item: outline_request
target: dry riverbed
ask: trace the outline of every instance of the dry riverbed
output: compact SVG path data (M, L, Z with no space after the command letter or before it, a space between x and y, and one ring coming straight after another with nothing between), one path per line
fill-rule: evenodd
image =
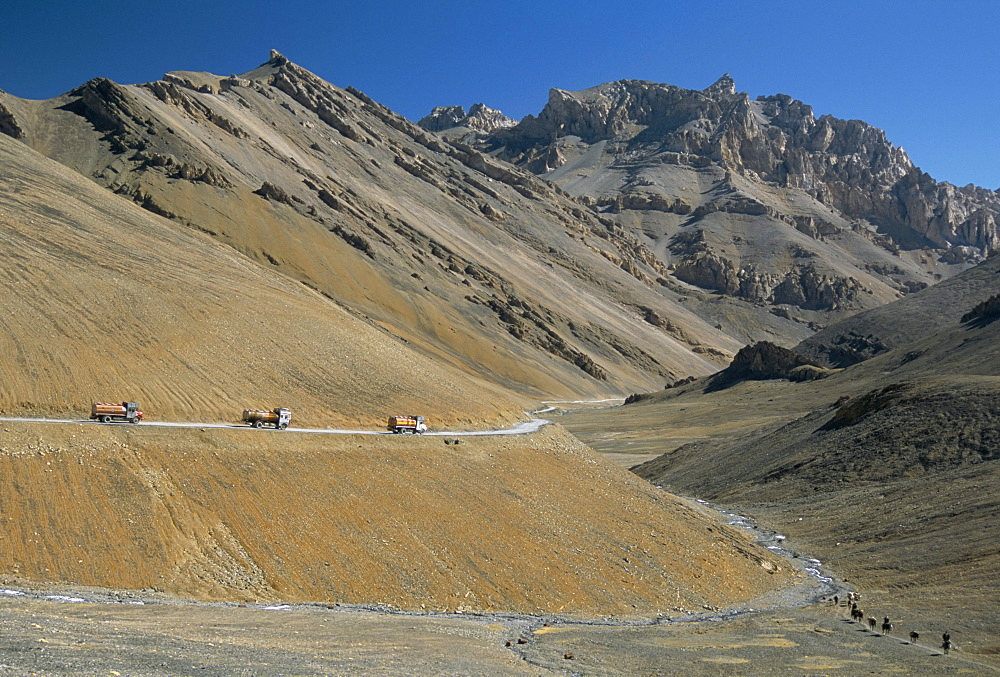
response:
M732 616L650 623L624 619L589 622L555 617L416 614L320 605L253 605L191 604L183 601L104 593L106 601L72 601L102 597L93 591L63 589L44 593L56 597L5 594L0 601L0 674L127 675L225 674L230 675L610 675L993 674L993 669L960 652L942 655L933 636L913 643L904 636L883 636L849 620L845 607L822 603Z

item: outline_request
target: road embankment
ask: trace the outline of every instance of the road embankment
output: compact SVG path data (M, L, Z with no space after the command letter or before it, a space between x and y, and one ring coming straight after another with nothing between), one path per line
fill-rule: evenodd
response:
M741 603L788 583L796 576L782 561L695 504L670 496L603 459L555 425L531 435L463 438L447 437L320 435L217 429L4 422L0 426L0 472L6 488L0 496L0 574L8 581L70 583L119 589L154 589L204 600L371 603L418 609L640 616Z

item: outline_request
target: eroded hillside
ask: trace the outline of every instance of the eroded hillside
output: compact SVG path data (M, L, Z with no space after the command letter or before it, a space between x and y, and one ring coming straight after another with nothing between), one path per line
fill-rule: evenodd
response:
M643 615L743 602L795 579L787 565L693 503L680 501L599 457L563 431L553 428L532 436L466 438L314 435L240 430L205 430L83 424L63 425L3 422L0 474L7 488L0 495L0 517L3 521L2 573L11 578L135 589L153 589L206 599L381 603L408 609L488 610L595 615Z
M457 369L429 360L383 330L296 281L264 267L203 234L179 227L114 195L5 136L0 136L0 289L5 300L0 316L0 409L4 414L89 415L91 401L138 400L151 420L235 421L244 408L291 407L297 423L317 426L347 424L376 428L399 410L433 411L439 425L521 419L523 408L512 396Z
M180 71L145 85L120 85L98 78L52 101L27 101L0 94L5 133L151 211L231 246L264 266L299 280L409 342L414 349L497 383L537 395L595 395L649 388L691 373L709 373L742 343L684 307L679 293L664 286L666 271L647 248L608 219L544 181L465 146L447 144L355 90L334 87L276 53L260 68L235 78Z
M689 307L747 343L764 339L791 346L794 331L774 324L768 313L800 323L802 339L815 328L917 291L976 263L1000 244L997 223L1000 201L996 191L939 183L914 166L904 151L888 141L884 132L861 121L814 115L811 106L782 94L751 99L727 75L702 91L645 81L622 80L579 91L551 90L545 109L513 126L486 128L475 114L463 118L444 108L421 122L537 173L582 199L644 244L669 271L668 279L690 286Z

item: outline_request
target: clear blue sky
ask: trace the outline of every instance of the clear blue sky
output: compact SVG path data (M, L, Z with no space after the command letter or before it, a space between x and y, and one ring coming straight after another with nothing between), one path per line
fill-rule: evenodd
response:
M99 75L126 84L156 80L169 70L202 70L224 75L248 71L267 60L271 47L337 86L353 86L412 120L420 119L435 105L469 105L481 101L516 118L541 111L550 88L581 89L623 78L645 79L701 90L727 71L750 97L784 92L813 106L816 113L863 120L885 130L891 142L906 149L915 163L938 180L1000 189L1000 3L982 0L863 2L693 0L627 1L508 0L504 2L392 0L289 0L285 2L186 0L0 0L0 89L24 98L51 98Z

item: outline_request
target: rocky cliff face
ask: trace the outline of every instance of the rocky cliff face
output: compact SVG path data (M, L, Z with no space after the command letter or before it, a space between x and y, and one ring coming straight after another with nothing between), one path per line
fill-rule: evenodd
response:
M518 123L515 119L505 116L501 111L490 108L481 102L473 105L467 113L462 106L447 106L434 108L431 113L420 120L417 124L428 131L441 132L460 127L474 132L487 134L511 127Z
M542 112L479 140L481 149L546 177L610 216L656 251L676 280L747 301L821 312L811 319L823 323L839 312L853 312L916 291L979 261L1000 245L1000 193L970 186L961 188L934 180L914 166L904 151L889 142L884 132L861 121L814 115L812 107L783 94L749 99L727 74L703 91L644 81L624 80L577 92L553 89Z
M625 141L631 153L652 154L674 153L702 158L734 173L790 188L798 188L849 217L866 220L905 238L922 239L938 248L967 247L966 257L981 255L1000 246L996 222L1000 209L1000 194L972 186L961 188L934 180L914 166L904 151L888 142L883 131L857 120L842 120L826 115L816 118L811 107L784 94L750 99L747 94L737 92L734 81L727 75L703 91L691 90L651 82L630 80L609 83L581 93L552 89L548 103L537 118L530 116L515 127L495 133L493 144L515 163L528 163L549 153L557 139L577 135L583 142Z

